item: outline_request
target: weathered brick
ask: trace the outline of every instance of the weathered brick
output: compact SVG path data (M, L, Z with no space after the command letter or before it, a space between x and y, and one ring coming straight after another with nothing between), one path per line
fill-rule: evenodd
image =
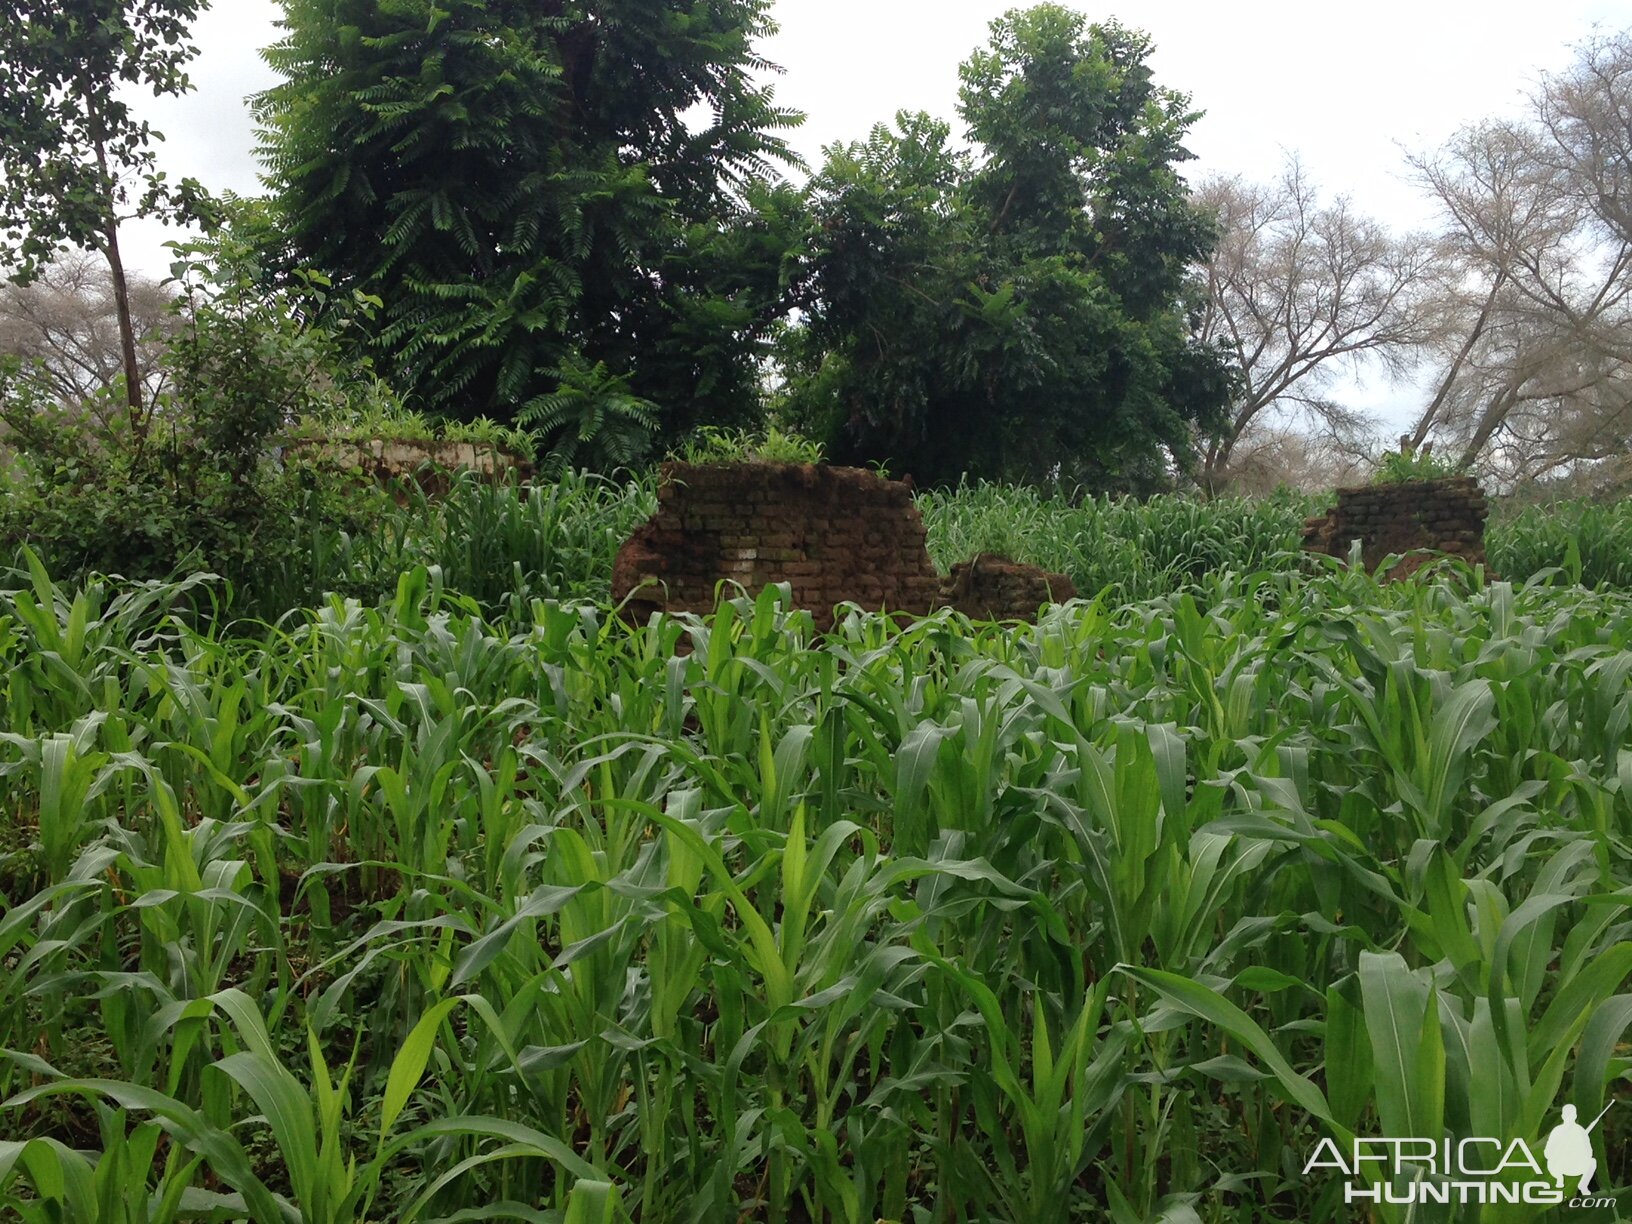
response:
M1323 518L1306 521L1302 547L1310 551L1346 557L1351 540L1360 539L1366 564L1374 568L1385 555L1423 549L1460 555L1476 563L1484 562L1483 527L1489 508L1475 480L1467 477L1338 491L1336 506ZM1420 562L1391 571L1391 576L1405 576L1420 567Z
M645 577L662 576L663 588L641 590L627 612L640 622L655 609L711 611L717 586L724 578L754 593L771 583L789 582L797 605L808 608L820 628L830 627L834 605L846 603L920 616L945 601L941 578L927 556L925 530L907 484L888 481L865 470L793 465L700 466L668 464L660 475L658 512L620 551L614 571L613 598L623 600ZM1004 605L979 609L977 614L1005 618L1033 615L1039 603L1035 572L1016 566L1016 573L986 585L984 597Z

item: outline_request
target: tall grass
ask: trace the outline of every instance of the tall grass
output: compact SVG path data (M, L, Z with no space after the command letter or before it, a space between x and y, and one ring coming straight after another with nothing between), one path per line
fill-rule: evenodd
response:
M1232 1221L1355 1219L1338 1178L1302 1172L1318 1138L1381 1133L1541 1139L1568 1100L1587 1118L1629 1091L1632 948L1632 597L1457 577L1391 586L1338 569L1200 578L1198 592L1059 608L1034 627L977 626L945 613L903 628L856 612L823 639L776 595L630 628L591 604L539 600L501 626L433 571L412 568L378 606L335 598L288 618L261 641L221 637L164 613L170 590L62 589L38 568L0 597L0 804L10 845L0 891L0 1211L21 1219L465 1220ZM1632 1110L1612 1109L1594 1134L1601 1183L1627 1204ZM1477 1207L1439 1216L1381 1205L1375 1220L1541 1220L1546 1207Z
M486 614L522 624L534 599L607 599L617 548L656 508L654 473L609 478L568 471L552 481L526 485L461 474L434 496L410 480L383 495L359 489L356 528L344 531L333 519L333 490L313 490L307 510L293 515L287 529L298 541L294 563L265 568L244 579L226 602L229 615L269 622L335 594L375 603L390 596L399 575L420 565L440 572L444 585L474 598ZM1025 487L981 483L918 494L931 556L943 572L980 552L991 552L1067 574L1081 593L1137 601L1186 590L1211 573L1295 567L1304 517L1324 511L1326 499L1286 492L1264 499L1157 496L1144 501L1081 498ZM1520 582L1543 570L1558 569L1561 581L1632 591L1632 504L1559 503L1521 508L1498 506L1486 534L1492 571Z
M1264 499L1230 498L1207 502L1182 496L1159 496L1148 500L1076 498L1032 488L982 482L943 492L925 492L916 499L926 525L931 556L943 571L979 552L992 552L1068 575L1083 594L1104 593L1119 599L1143 599L1179 590L1212 572L1228 568L1243 572L1291 564L1290 553L1298 547L1303 519L1315 512L1316 500L1292 493Z
M512 614L524 620L535 599L604 599L609 592L613 560L622 542L655 510L655 481L649 476L605 477L569 471L554 481L529 485L461 473L434 496L410 480L391 488L396 505L354 532L341 531L315 515L296 520L291 529L303 532L302 566L261 576L236 604L239 611L268 620L336 593L374 603L391 595L401 574L419 566L438 569L445 584L475 599L489 614Z
M1144 501L1073 498L1029 488L982 483L918 496L932 555L942 570L979 552L989 551L1067 574L1084 594L1104 592L1114 599L1145 599L1181 590L1209 573L1228 569L1244 573L1267 567L1285 568L1295 564L1305 517L1325 512L1329 498L1285 492L1265 498L1227 498L1210 501L1181 496L1157 496ZM1524 506L1497 502L1486 531L1487 558L1492 571L1520 583L1547 570L1558 570L1558 581L1632 591L1632 502L1605 504L1576 500Z
M1496 573L1523 578L1557 567L1564 580L1591 587L1603 585L1622 590L1632 589L1632 501L1603 504L1578 500L1527 506L1500 516L1487 535L1487 556Z

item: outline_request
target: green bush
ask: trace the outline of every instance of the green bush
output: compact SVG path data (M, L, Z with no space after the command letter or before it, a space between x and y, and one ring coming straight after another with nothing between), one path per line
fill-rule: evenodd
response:
M702 427L672 456L694 464L769 463L818 464L824 461L825 453L823 445L791 432L785 432L772 425L763 431L733 430L715 427Z
M1410 453L1396 451L1384 453L1377 461L1377 468L1372 477L1371 484L1391 484L1435 480L1460 474L1461 470L1455 462L1437 457L1428 451L1424 450Z
M239 612L283 612L254 593L266 577L301 571L304 526L316 521L332 532L369 531L390 504L383 491L343 481L275 445L283 431L302 418L382 410L386 394L367 368L342 362L333 334L305 323L299 304L328 291L322 277L307 277L290 293L267 293L240 249L220 240L178 248L179 323L161 359L166 387L139 421L113 408L118 388L82 405L63 405L47 395L37 371L14 361L0 369L0 414L7 453L0 507L0 547L7 561L28 543L57 574L112 573L139 580L203 571L216 573L240 590Z

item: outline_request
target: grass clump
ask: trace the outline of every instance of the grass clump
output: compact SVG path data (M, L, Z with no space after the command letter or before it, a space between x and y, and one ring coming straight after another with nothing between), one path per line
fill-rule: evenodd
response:
M772 463L817 464L824 462L825 452L823 444L771 425L760 431L705 426L699 429L673 453L673 457L690 464Z

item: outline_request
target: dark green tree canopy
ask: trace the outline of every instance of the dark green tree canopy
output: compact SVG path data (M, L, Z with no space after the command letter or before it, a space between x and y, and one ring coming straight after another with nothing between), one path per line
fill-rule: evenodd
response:
M266 55L286 81L259 98L264 157L293 256L385 301L373 342L383 370L420 403L455 415L528 419L584 369L602 364L632 395L658 404L666 430L681 430L698 418L740 415L757 409L756 361L764 333L784 310L797 196L762 181L790 155L778 132L799 120L751 78L763 65L753 41L771 29L766 0L285 0L287 37Z
M820 237L813 259L808 318L792 335L790 410L818 427L836 458L888 461L922 481L949 482L964 474L1037 480L1052 475L1105 488L1144 488L1189 462L1195 434L1216 427L1232 380L1221 354L1193 341L1189 313L1192 269L1211 249L1214 228L1191 202L1177 166L1189 157L1182 140L1196 117L1185 96L1156 86L1148 66L1149 39L1115 25L1089 26L1079 14L1046 3L993 23L991 44L964 64L960 111L974 150L955 148L949 126L924 115L903 115L862 143L832 149L809 194Z

